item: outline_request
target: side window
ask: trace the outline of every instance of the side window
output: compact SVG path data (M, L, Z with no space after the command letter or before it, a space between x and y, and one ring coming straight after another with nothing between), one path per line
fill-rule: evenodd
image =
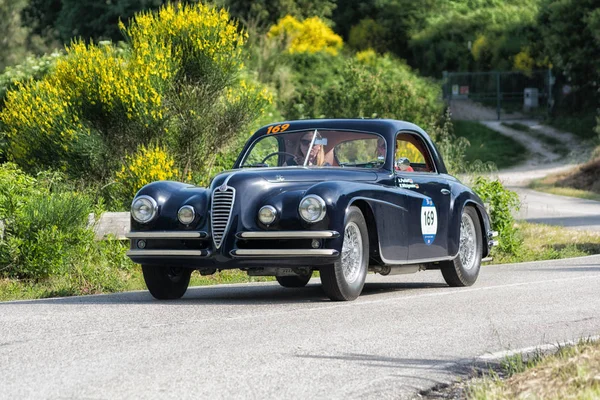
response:
M411 172L435 172L435 169L427 151L426 145L418 136L405 133L397 134L394 165L396 170Z
M374 168L378 168L383 165L385 160L384 157L378 157L378 142L377 137L373 136L373 138L352 140L342 142L336 145L334 149L334 153L335 161L342 167L353 167Z
M285 150L279 150L279 142L276 136L268 136L260 139L255 142L242 166L242 167L259 166L258 164L265 163L271 166L276 166L278 163L279 155L275 154L265 160L268 155Z

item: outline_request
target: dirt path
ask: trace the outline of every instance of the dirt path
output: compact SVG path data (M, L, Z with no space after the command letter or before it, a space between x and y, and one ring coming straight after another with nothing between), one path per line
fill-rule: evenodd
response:
M510 128L497 121L479 121L484 125L523 144L532 154L524 164L512 168L499 171L498 176L505 186L518 193L522 203L521 209L515 217L521 219L531 222L563 226L576 229L600 231L600 202L538 192L527 188L531 181L571 169L587 158L587 152L585 147L577 137L567 132L562 132L533 120L519 120L518 123L529 127L536 135ZM556 146L552 146L539 135L550 137L570 151L567 155L556 152Z

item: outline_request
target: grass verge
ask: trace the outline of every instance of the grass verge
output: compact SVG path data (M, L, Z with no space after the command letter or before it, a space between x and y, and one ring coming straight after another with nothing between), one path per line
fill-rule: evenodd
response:
M113 256L103 258L97 257L86 260L81 259L79 263L72 263L67 273L51 276L47 278L38 280L24 280L5 278L0 278L0 301L37 299L44 298L97 294L137 290L146 290L146 288L140 266L132 262L124 255L129 246L128 242L109 240L100 243ZM274 280L270 277L250 277L244 272L237 270L227 270L208 276L202 276L197 272L193 272L189 286L198 286L231 283L256 282Z
M600 160L598 158L583 165L577 167L572 170L563 172L559 174L551 175L541 179L535 180L528 186L532 189L548 193L599 201L600 201Z
M465 390L468 399L474 400L485 399L495 400L500 399L596 399L600 398L600 341L595 341L584 340L575 346L559 347L555 354L545 356L538 352L526 359L521 355L512 356L503 361L500 373L492 372L472 382Z
M493 162L499 168L507 168L518 164L524 161L527 157L528 153L525 147L512 139L498 133L477 122L471 121L454 121L453 124L456 136L461 137L465 137L471 144L467 149L465 159L471 163L477 160L485 162Z
M581 115L563 116L557 116L550 119L547 123L556 128L563 131L572 133L583 139L596 139L597 135L593 128L596 126L596 115L595 110Z
M541 224L535 224L524 222L519 222L518 227L522 236L523 244L521 251L515 255L500 253L493 251L492 255L493 259L492 263L496 264L548 260L600 254L600 232L595 232L569 229L561 227Z

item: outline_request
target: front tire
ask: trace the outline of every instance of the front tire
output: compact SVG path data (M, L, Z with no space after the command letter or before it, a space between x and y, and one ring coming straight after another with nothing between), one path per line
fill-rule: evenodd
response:
M276 276L276 280L282 287L289 288L298 288L305 287L312 277L312 273L307 275L289 276Z
M442 274L447 284L452 287L461 287L473 285L477 279L480 271L482 256L482 233L477 212L473 207L468 206L464 208L461 218L459 253L455 260L440 263Z
M192 270L187 268L177 267L160 266L142 265L143 276L148 289L154 298L161 300L169 300L181 298L185 293L188 287Z
M326 294L331 300L338 301L347 301L354 300L359 296L363 289L368 269L369 247L369 243L367 226L363 215L361 211L358 207L352 206L347 211L344 233L342 252L340 259L331 265L320 268L320 275L323 288Z

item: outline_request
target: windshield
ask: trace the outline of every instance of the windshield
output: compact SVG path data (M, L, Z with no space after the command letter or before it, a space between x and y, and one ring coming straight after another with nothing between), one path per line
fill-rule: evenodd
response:
M241 162L241 168L254 167L309 166L353 167L370 168L379 168L384 165L386 154L386 143L383 137L373 133L354 132L311 129L302 131L268 135L261 137L255 141Z

